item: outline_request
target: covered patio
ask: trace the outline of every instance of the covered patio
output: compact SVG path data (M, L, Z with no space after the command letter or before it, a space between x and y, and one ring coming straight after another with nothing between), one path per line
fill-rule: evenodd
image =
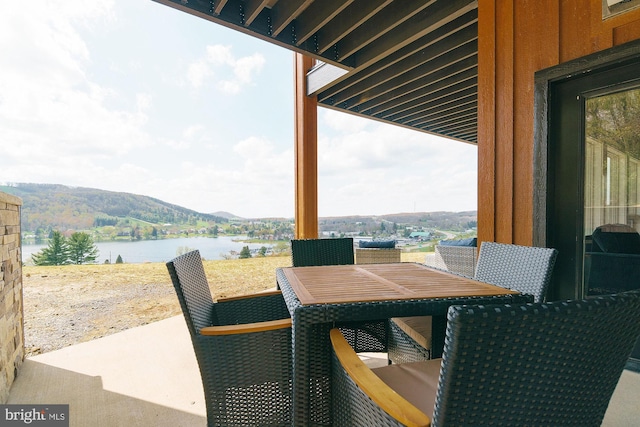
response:
M139 427L155 426L160 427L194 427L206 425L206 413L200 376L184 320L181 315L102 338L33 357L26 360L12 389L7 403L53 404L62 403L70 405L70 426ZM602 426L611 427L634 425L640 417L640 410L636 401L640 391L640 374L626 370L622 376L610 404ZM365 354L365 359L369 365L386 364L386 356L378 354Z
M553 211L554 198L562 195L548 155L557 138L547 121L547 85L590 70L589 63L602 68L615 61L637 61L640 56L640 8L604 17L604 0L553 0L541 8L538 2L485 0L425 1L325 1L155 0L173 8L296 51L295 81L296 147L296 238L318 237L317 174L317 106L321 106L449 138L452 142L478 145L478 240L561 248L557 265L564 274L551 285L550 299L582 298L585 293L581 270L583 243L570 236L562 241L549 227L567 212ZM72 425L171 425L204 425L206 420L200 379L183 318L177 317L23 361L7 403L70 403ZM636 399L640 391L640 374L625 370L604 419L604 426L633 425L640 417ZM581 213L569 217L571 229L583 227ZM541 77L535 74L550 68L554 70Z

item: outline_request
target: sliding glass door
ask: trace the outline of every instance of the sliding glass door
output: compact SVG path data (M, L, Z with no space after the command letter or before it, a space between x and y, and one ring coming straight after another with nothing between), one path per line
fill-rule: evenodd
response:
M589 297L640 288L640 73L640 42L631 46L612 49L612 53L596 55L537 73L537 101L540 105L536 112L536 169L534 181L542 184L535 191L534 198L537 202L534 217L540 219L534 227L534 239L539 244L555 248L559 251L548 299L553 300ZM640 372L640 338L626 367Z
M622 255L603 257L603 253L630 254L637 250L638 265L640 269L640 246L635 250L636 238L640 239L640 146L640 76L637 71L640 61L627 64L617 64L601 71L550 83L549 96L548 149L546 232L546 245L560 250L549 299L579 298L621 288L622 283L614 283L615 279L625 276L626 288L640 288L640 274L632 278L629 263L625 267L613 266L611 260Z
M609 87L605 93L585 98L584 183L584 226L583 230L584 248L584 291L589 295L613 293L630 289L640 288L640 208L640 177L638 173L640 168L640 88L624 89L613 93Z

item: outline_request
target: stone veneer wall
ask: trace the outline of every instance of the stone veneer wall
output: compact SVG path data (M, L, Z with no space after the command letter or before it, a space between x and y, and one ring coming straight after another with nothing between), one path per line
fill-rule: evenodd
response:
M20 225L20 213L22 201L17 197L0 192L0 403L6 403L11 386L24 359L25 352L24 347L23 301Z

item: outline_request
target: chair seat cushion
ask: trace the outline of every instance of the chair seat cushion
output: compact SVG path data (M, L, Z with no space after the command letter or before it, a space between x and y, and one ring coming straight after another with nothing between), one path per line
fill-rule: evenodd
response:
M414 316L410 317L392 318L392 321L403 331L418 344L424 348L430 351L432 340L432 316Z
M437 390L441 363L441 359L433 359L433 360L409 363L397 364L371 369L375 374L392 389L427 415L431 417L433 413Z
M438 245L447 246L460 246L477 247L477 238L466 238L468 239L450 240L441 240Z
M369 248L384 249L382 248L390 249L394 249L396 244L395 240L385 241L366 241L360 240L359 243L359 248Z

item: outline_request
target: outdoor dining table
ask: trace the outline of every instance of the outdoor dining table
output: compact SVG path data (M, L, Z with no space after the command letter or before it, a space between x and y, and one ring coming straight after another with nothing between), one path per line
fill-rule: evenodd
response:
M278 268L276 272L278 285L282 292L292 318L293 373L293 425L298 426L331 426L331 349L328 332L335 325L347 325L351 322L383 321L393 317L427 315L444 316L451 305L467 304L514 303L532 302L534 297L432 268L416 263L346 265Z

